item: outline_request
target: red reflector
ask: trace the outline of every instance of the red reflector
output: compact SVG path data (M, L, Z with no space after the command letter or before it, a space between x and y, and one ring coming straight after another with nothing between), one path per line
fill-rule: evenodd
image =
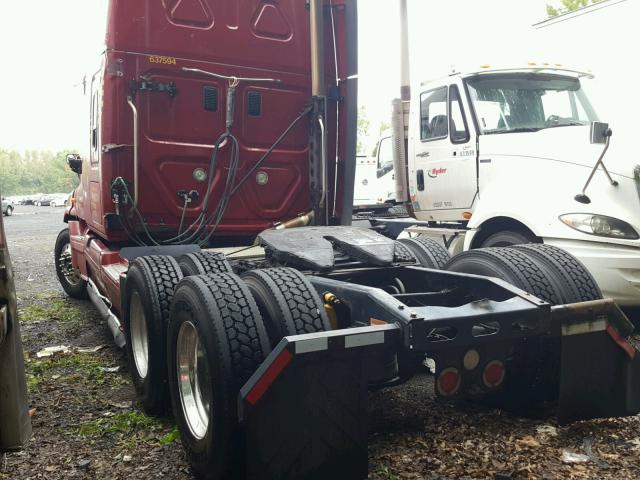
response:
M456 368L451 367L446 369L445 369L439 374L437 382L437 388L439 393L444 396L454 395L458 390L460 386L461 381L460 377L459 372Z
M618 346L623 349L630 359L630 360L634 360L635 356L637 355L637 351L630 343L623 339L617 330L610 325L608 325L606 330L609 335Z
M495 387L499 385L503 382L505 374L505 370L504 365L501 361L496 360L488 363L485 368L483 374L483 380L484 384L488 387Z
M266 391L291 361L294 355L289 350L285 349L277 357L262 376L255 384L246 397L246 401L254 407Z

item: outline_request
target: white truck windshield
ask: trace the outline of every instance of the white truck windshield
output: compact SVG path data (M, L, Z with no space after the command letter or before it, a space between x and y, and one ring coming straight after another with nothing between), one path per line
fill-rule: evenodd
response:
M579 78L537 73L515 73L513 74L484 74L468 78L466 84L481 133L488 134L538 131L545 128L585 125L598 119L584 92Z

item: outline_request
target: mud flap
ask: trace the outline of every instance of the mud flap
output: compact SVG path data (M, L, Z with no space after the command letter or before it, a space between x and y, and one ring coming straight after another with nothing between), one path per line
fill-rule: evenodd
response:
M553 309L554 322L560 329L562 347L558 412L558 423L565 424L577 420L634 415L640 411L640 356L637 349L629 342L628 337L633 332L633 326L613 301L602 300L558 307Z
M239 397L239 416L246 435L247 477L252 480L298 479L303 478L307 480L334 479L360 480L368 477L367 427L367 384L366 365L368 356L398 348L400 336L398 326L386 325L294 336L283 339L243 388Z

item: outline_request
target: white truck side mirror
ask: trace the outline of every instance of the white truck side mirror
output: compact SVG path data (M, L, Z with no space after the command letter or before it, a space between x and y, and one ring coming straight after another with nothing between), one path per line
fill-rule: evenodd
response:
M612 186L617 187L619 183L613 179L604 164L603 159L609 147L612 131L607 123L599 122L591 122L590 139L591 144L604 144L605 146L598 160L594 166L581 192L574 197L576 201L583 204L587 204L591 203L591 199L586 195L586 191L594 175L600 166L603 170Z
M590 144L606 144L607 138L611 136L612 133L609 127L608 123L593 121L595 122L591 122L590 137Z

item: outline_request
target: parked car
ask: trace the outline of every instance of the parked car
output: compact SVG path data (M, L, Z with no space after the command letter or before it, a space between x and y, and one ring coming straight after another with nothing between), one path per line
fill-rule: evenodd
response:
M36 201L42 197L44 195L41 193L36 193L38 194L29 195L24 197L22 203L24 205L35 205Z
M2 214L6 216L10 216L13 214L14 206L13 202L11 200L4 198L3 197L1 201L2 209Z
M51 195L43 195L34 201L34 205L37 206L50 206L51 202L53 198Z
M0 390L1 394L0 399L0 453L24 447L31 436L31 425L28 410L26 381L25 377L23 352L20 333L20 326L16 316L17 312L15 289L11 264L4 231L2 217L0 216L0 274Z
M58 194L53 194L51 195L50 206L52 207L56 207L67 206L70 194L66 193L60 193Z

